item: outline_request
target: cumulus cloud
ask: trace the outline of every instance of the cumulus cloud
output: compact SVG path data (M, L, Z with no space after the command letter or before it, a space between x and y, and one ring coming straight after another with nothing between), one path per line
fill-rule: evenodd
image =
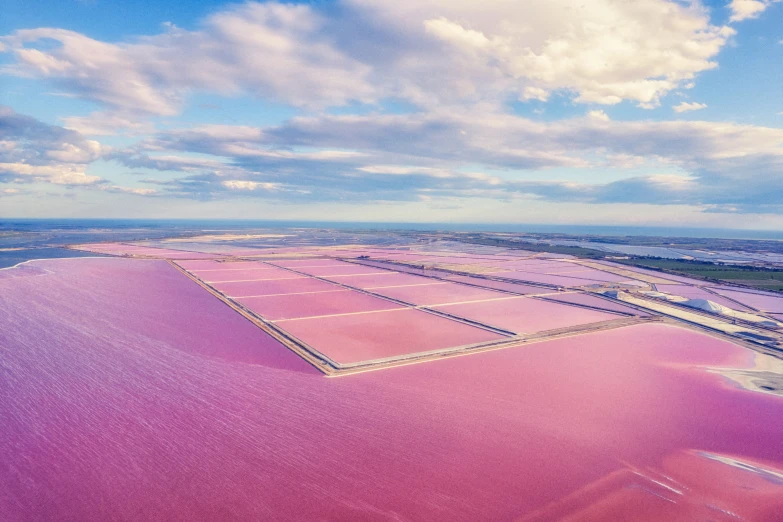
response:
M734 31L730 28L711 25L706 11L695 3L689 5L657 0L572 2L564 0L549 0L545 2L518 3L499 1L469 5L459 2L435 2L441 15L425 21L425 26L430 34L448 44L470 64L512 79L523 99L546 100L552 91L563 90L573 92L578 102L608 104L631 100L644 107L657 106L661 96L689 82L698 73L717 66L713 59ZM422 5L417 11L427 12Z
M604 121L609 121L609 117L604 111L600 110L593 110L588 112L587 116L594 119Z
M523 100L546 100L555 92L567 93L582 103L615 104L627 99L647 108L658 105L661 97L676 88L689 86L697 74L716 66L714 59L735 30L710 24L708 13L696 2L685 4L671 0L636 0L632 2L564 0L461 2L441 0L344 0L334 7L269 3L250 3L225 9L206 18L198 29L189 31L168 25L163 33L111 44L69 30L45 28L19 30L1 39L4 51L14 54L14 62L2 68L5 73L51 80L61 91L100 103L107 109L87 117L71 118L67 125L90 134L103 134L119 127L132 129L139 117L176 115L191 91L207 91L228 95L247 94L298 106L315 107L342 105L355 101L374 103L392 97L428 107L463 101L501 101L511 95Z
M36 181L64 185L89 185L101 182L101 178L86 174L87 165L101 156L102 148L98 142L86 139L77 132L57 126L48 125L33 118L17 113L8 107L0 106L0 181L11 182L27 182Z
M684 101L679 104L672 107L675 112L679 113L700 110L706 108L707 106L706 104L695 102L684 102Z
M140 114L171 116L178 113L189 90L200 90L228 94L247 93L296 105L342 104L353 99L370 99L373 89L365 80L370 68L333 47L320 31L325 22L320 15L308 6L300 5L250 3L215 14L206 19L199 30L189 31L170 26L161 34L123 43L102 42L72 31L46 28L20 30L2 39L6 49L15 55L16 63L5 68L5 72L23 76L52 79L61 89L105 105L119 118ZM43 41L56 42L45 50L36 48L35 44Z
M756 18L772 4L782 0L732 0L729 6L731 12L730 21L735 22Z

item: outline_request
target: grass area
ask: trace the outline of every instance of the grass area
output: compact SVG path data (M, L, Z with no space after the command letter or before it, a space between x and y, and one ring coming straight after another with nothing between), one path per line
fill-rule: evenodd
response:
M625 260L615 260L615 262L633 266L656 269L699 279L718 280L739 284L766 290L783 291L783 270L776 270L747 267L731 267L696 261L661 259L657 258L633 258Z
M721 281L767 290L783 292L783 270L773 270L749 267L717 265L709 262L669 259L637 257L631 257L627 259L612 259L613 261L630 266L636 266L704 280ZM467 243L492 246L536 252L544 252L570 255L585 259L603 259L617 255L587 248L571 246L557 246L545 244L538 244L479 235L463 235L452 239Z

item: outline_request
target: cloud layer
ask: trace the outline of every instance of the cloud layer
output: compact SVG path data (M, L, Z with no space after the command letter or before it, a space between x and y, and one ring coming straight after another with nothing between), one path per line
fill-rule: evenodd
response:
M96 141L86 139L78 133L61 127L48 125L27 116L19 114L8 107L0 106L0 181L7 182L24 183L36 181L62 185L90 185L101 181L100 177L87 175L85 171L88 164L99 158L102 152L101 145Z
M343 0L331 3L290 4L249 2L215 11L192 30L166 24L158 34L109 42L59 28L21 29L0 38L0 53L6 54L0 73L34 79L55 87L61 94L93 102L91 115L61 115L62 126L50 125L0 107L0 184L37 182L87 187L121 195L202 200L256 198L285 202L379 202L424 201L443 205L472 198L518 201L684 205L710 212L783 213L783 130L768 127L686 120L707 104L683 101L662 111L678 121L614 121L609 106L624 103L646 109L658 108L665 96L692 88L702 72L716 68L718 56L736 33L734 26L712 23L709 11L697 1L653 0L487 0L481 3L465 0ZM180 117L195 93L269 101L294 108L299 116L274 126L186 125ZM543 123L509 113L508 103L514 101L542 103L557 99L585 115ZM727 6L731 24L755 18L777 0L733 0ZM95 162L138 175L138 186L128 187L86 171ZM112 149L86 137L122 134ZM407 107L401 115L384 110L392 102ZM1 194L17 194L13 185Z
M258 196L326 200L377 200L476 196L502 198L525 196L564 201L682 204L744 212L777 212L783 209L778 187L783 185L783 130L743 125L685 121L659 122L613 122L602 114L545 124L509 115L483 112L454 114L449 112L408 115L327 116L295 118L283 125L267 128L212 126L163 132L131 149L115 152L112 157L127 166L187 172L191 174L159 185L173 195L209 199L231 193L251 193ZM588 183L527 180L524 172L568 168L586 169L600 177L600 170L642 165L667 171L676 168L683 175L661 174L630 177L621 181ZM190 159L187 155L192 153L209 154L216 159Z
M297 106L316 107L343 105L353 101L374 103L387 98L404 99L421 106L469 101L503 100L507 97L544 100L561 91L580 103L615 104L627 99L648 108L658 105L660 97L679 87L687 87L698 73L716 67L715 57L735 31L729 27L711 25L707 12L696 3L686 6L670 0L636 0L632 2L555 0L474 2L437 0L403 0L392 2L349 0L332 9L276 3L248 3L211 15L193 32L168 25L163 33L119 43L102 42L76 32L47 28L20 30L2 39L0 43L16 60L4 69L6 73L49 80L70 94L99 103L110 114L96 113L94 122L75 120L70 123L84 129L106 128L106 121L132 126L134 120L143 115L169 116L179 113L189 92L202 91L229 95L246 94Z

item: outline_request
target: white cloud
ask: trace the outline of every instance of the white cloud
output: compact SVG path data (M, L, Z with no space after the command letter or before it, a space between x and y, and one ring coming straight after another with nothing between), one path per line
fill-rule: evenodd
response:
M59 185L89 185L97 183L101 181L101 177L87 175L84 170L84 167L64 164L44 165L31 165L23 163L4 163L0 162L0 175L13 177L12 181L19 182L28 181L43 181Z
M61 89L101 103L124 116L142 114L169 116L179 112L186 94L193 89L228 94L246 93L298 105L342 104L352 99L371 99L373 89L365 80L369 67L341 53L320 32L324 19L308 6L250 3L211 15L199 30L188 31L169 26L167 32L125 43L101 42L72 31L45 28L20 30L3 39L6 47L15 54L16 64L6 67L4 71L20 75L55 80ZM44 39L60 44L43 51L29 46ZM86 122L72 121L77 126Z
M249 181L245 180L227 180L221 182L221 185L231 190L246 191L264 190L265 191L276 191L280 189L280 185L275 183Z
M732 0L728 7L731 11L730 21L735 22L756 18L773 3L778 2L782 0Z
M164 132L142 144L134 154L145 149L210 153L227 166L218 170L208 168L162 185L167 192L183 197L210 199L229 191L255 193L261 197L319 200L394 201L415 199L422 193L444 197L492 197L501 200L523 193L550 200L709 205L732 205L745 211L761 208L780 209L779 186L783 184L783 129L696 121L611 121L600 110L586 117L554 122L540 122L478 108L450 111L407 115L325 116L294 119L280 126L232 131L226 127ZM553 167L578 167L593 172L593 179L608 167L614 169L613 178L617 179L619 169L629 169L629 178L602 184L563 182L553 173L550 181L529 182L528 172L538 170L538 179ZM336 161L329 159L303 161L296 153L274 157L247 154L244 149L273 150L277 147L305 148L313 152L349 145L358 153ZM639 175L634 169L659 166L678 174ZM239 152L225 136L244 135L243 149Z
M148 188L126 187L114 185L105 185L100 188L107 192L127 194L142 196L155 196L159 195L159 191L155 189Z
M86 139L78 133L64 128L45 124L32 118L17 113L8 107L0 106L0 182L28 182L35 181L63 185L88 185L102 182L101 177L86 174L87 165L102 156L103 149L98 142Z
M592 110L587 113L587 117L594 119L594 120L605 121L609 121L610 119L609 117L604 111L600 110Z
M679 104L672 107L675 112L679 113L700 110L706 108L707 106L706 104L695 102L684 102L684 101Z
M651 183L667 187L676 190L687 190L695 187L696 179L691 176L685 176L673 174L655 174L647 177L647 180Z
M63 118L66 128L77 131L81 134L91 136L101 136L121 134L126 135L138 135L150 133L154 131L154 125L148 122L141 122L137 120L138 115L130 114L117 111L113 112L99 112L94 112L87 116L72 116Z
M163 33L117 42L102 42L71 31L46 28L19 31L0 39L0 51L10 53L0 72L52 81L58 92L99 103L98 110L87 116L62 117L67 128L50 126L0 108L0 182L38 181L72 185L92 185L108 192L203 199L248 198L362 201L387 201L484 197L502 199L529 197L562 201L676 203L746 210L755 206L780 209L775 199L783 182L783 130L699 121L615 121L595 107L629 101L646 108L656 107L671 90L692 88L698 73L716 67L715 58L735 32L731 27L713 25L699 1L661 0L550 0L470 2L466 0L341 0L339 5L254 3L222 8L190 31L168 25ZM275 126L196 125L179 130L173 117L184 108L189 94L200 92L256 97L301 107L300 116ZM534 121L501 112L508 100L537 101L564 100L590 104L583 117L551 122ZM129 168L168 172L158 179L144 180L157 188L124 187L87 172L90 164L101 157ZM336 116L322 108L355 102L378 103L389 98L413 103L418 110L405 114L375 113L362 107L362 115ZM110 150L84 135L154 133L153 121L164 130L124 150ZM588 172L592 183L558 179L559 172ZM736 16L753 17L759 9L735 0ZM706 108L705 103L683 102L672 108L678 113ZM611 167L613 182L602 182L600 175ZM623 168L630 172L625 180L616 173Z
M698 73L715 67L714 58L734 33L733 28L710 25L708 12L696 2L688 4L665 0L636 0L632 2L557 0L458 2L442 0L404 0L384 2L356 0L358 4L397 31L415 35L417 25L422 24L428 36L443 44L432 51L424 39L418 47L425 57L405 65L403 75L414 80L423 100L441 91L438 81L462 94L517 92L522 100L545 100L554 91L572 92L577 102L607 104L630 100L644 107L655 107L663 95L690 82ZM427 81L426 73L432 74L433 80Z
M20 30L0 40L6 52L14 53L15 62L2 68L3 72L54 81L60 91L101 103L108 111L66 120L67 125L89 134L105 134L119 127L134 131L135 121L146 115L169 116L179 113L189 92L204 91L227 95L246 94L303 107L343 105L355 100L372 103L391 97L430 107L467 101L502 101L511 95L523 100L547 100L555 92L564 92L580 103L615 104L627 99L647 108L657 106L660 98L672 90L689 85L698 73L715 67L714 59L735 30L710 24L708 13L696 2L685 4L672 0L636 0L627 3L610 0L552 0L465 2L438 0L344 0L337 8L271 3L249 3L218 12L205 19L198 29L189 31L169 25L163 33L118 43L102 42L72 31L46 28ZM56 43L42 49L35 45L43 40Z

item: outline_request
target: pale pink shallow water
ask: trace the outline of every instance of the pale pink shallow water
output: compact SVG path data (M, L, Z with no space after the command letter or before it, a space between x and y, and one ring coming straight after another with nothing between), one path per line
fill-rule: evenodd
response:
M240 281L259 280L291 279L304 276L301 274L280 268L270 267L264 267L262 264L258 269L246 270L229 270L209 271L193 272L200 278L212 282L221 282Z
M210 260L177 260L176 264L188 270L205 270L226 269L231 268L236 264L240 264L240 263L216 261Z
M0 279L7 279L23 277L27 277L45 275L47 271L39 267L29 263L23 263L12 267L4 268L0 269Z
M337 290L337 291L313 293L255 297L238 299L239 302L254 312L269 320L275 320L360 312L401 308L400 304L351 290Z
M204 268L198 267L199 261L182 261L177 263L194 273L211 272L236 271L248 270L271 269L280 270L280 267L274 267L265 263L254 261L214 261L209 264L203 263Z
M501 298L509 296L508 294L454 283L438 283L433 280L434 284L372 289L375 293L417 305L430 305Z
M456 281L468 283L496 289L509 291L522 294L542 294L556 292L556 289L540 287L518 283L511 283L478 278L469 276L450 276L446 278L451 281Z
M289 267L297 269L301 267L330 266L345 266L346 263L337 260L329 259L297 259L293 260L270 260L270 263L282 267Z
M645 325L327 380L163 262L83 259L42 263L55 275L0 280L0 520L136 521L323 520L549 520L575 516L582 520L737 520L726 511L753 521L783 520L783 483L763 470L783 472L782 399L742 389L707 368L747 368L753 363L753 353L724 341L663 325Z
M331 291L342 288L337 285L327 282L304 276L293 279L285 279L227 283L216 283L211 285L220 290L230 297L247 297L252 296L286 294Z
M557 272L559 274L570 277L581 278L604 282L624 282L630 279L626 276L622 276L598 270L590 269L584 270L577 270Z
M324 277L343 275L352 275L384 273L388 271L372 267L355 264L346 263L342 266L338 265L307 267L297 267L296 270L306 274Z
M656 284L655 286L658 291L677 295L691 299L706 299L721 305L740 311L747 311L750 309L735 301L697 287L686 285L668 285Z
M503 270L517 270L535 272L557 272L561 270L573 270L582 268L573 264L555 261L527 260L515 260L513 261L504 261L499 263L488 265L496 267ZM482 263L484 266L488 263Z
M531 271L524 271L520 269L515 269L518 273L526 275L532 275L544 277L549 276L561 278L571 278L585 280L584 284L591 284L597 282L620 282L629 281L628 277L621 276L597 270L579 270L575 269L559 272L539 271L541 272ZM544 279L542 282L546 282Z
M261 280L287 279L301 277L301 275L293 272L277 268L262 265L254 268L238 270L239 269L198 271L191 272L206 282L223 282L238 281Z
M561 286L566 287L577 287L595 284L600 284L598 281L555 275L526 272L505 271L501 272L493 272L486 275L500 277L508 279Z
M326 278L333 281L355 287L365 289L400 286L437 283L439 280L432 278L422 277L414 275L394 272L383 271L383 273L364 275L331 276Z
M583 293L563 293L561 294L555 294L546 296L545 298L561 302L581 304L607 310L620 312L633 315L644 316L649 316L650 314L619 303L615 301Z
M758 310L775 313L783 313L783 296L779 297L768 295L738 291L733 291L721 289L715 289L715 292L749 306Z
M318 291L324 289L334 289L334 285L305 276L291 273L289 277L280 277L272 279L249 281L217 282L209 284L213 287L230 296L234 296L238 297L243 296L266 295L281 293L290 293L312 291ZM316 283L322 283L320 286Z
M624 317L616 314L550 302L524 297L515 297L502 300L437 306L436 308L445 312L517 333L530 333L616 319Z
M336 362L344 364L380 359L412 353L425 352L502 339L504 337L493 332L412 308L370 313L294 320L283 320L276 322L278 326L311 346Z

